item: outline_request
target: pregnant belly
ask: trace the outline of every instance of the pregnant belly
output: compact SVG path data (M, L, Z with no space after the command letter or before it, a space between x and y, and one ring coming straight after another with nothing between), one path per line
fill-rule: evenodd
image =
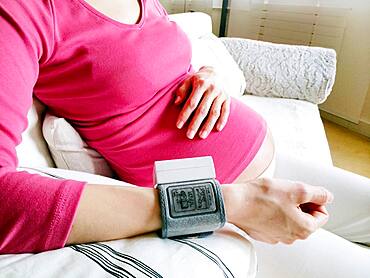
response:
M170 93L164 96L141 116L137 121L133 122L128 126L115 128L112 136L108 136L98 142L93 142L91 146L99 151L109 163L120 179L136 185L153 187L153 166L155 161L162 160L204 156L212 156L215 164L217 177L221 183L231 183L254 159L258 151L262 157L266 156L262 153L261 146L266 138L266 125L264 120L255 112L237 99L232 99L229 118L228 122L223 130L219 132L215 131L211 132L207 138L203 140L197 136L192 141L186 137L187 124L180 130L176 128L176 120L181 110L179 106L173 104L174 96ZM257 156L256 161L261 160Z
M267 133L261 146L257 153L253 159L250 163L236 179L233 183L239 183L244 182L258 178L267 177L271 178L273 174L274 169L275 155L275 147L273 137L270 129L267 129Z

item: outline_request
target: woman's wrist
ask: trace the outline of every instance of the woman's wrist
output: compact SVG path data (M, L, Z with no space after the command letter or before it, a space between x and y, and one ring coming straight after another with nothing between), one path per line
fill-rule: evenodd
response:
M224 202L224 204L226 216L226 222L234 224L234 220L236 219L237 207L238 207L237 200L234 190L235 185L231 184L224 184L221 186Z
M248 215L252 216L253 214L252 209L253 211L253 202L255 194L254 189L252 182L251 183L235 184L224 184L221 186L224 200L224 204L226 213L226 218L227 222L237 225L239 216L240 214L240 210L243 210L243 216ZM243 221L245 222L245 218Z

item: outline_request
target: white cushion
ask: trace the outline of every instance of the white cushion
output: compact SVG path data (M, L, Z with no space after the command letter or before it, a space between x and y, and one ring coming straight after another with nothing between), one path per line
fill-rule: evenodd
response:
M332 161L329 148L324 129L319 113L318 106L309 102L300 100L287 99L268 97L263 97L248 95L244 95L240 99L247 105L262 115L266 120L273 134L277 152L285 153L303 160L312 161L316 163L322 163L328 165L332 165Z
M176 22L187 35L191 39L195 39L200 37L206 34L212 33L212 19L208 14L200 12L192 12L190 13L189 12L185 13L171 14L168 16L170 21Z
M212 32L212 21L210 16L201 12L193 12L191 13L185 13L168 15L170 20L176 22L187 35L191 42L192 46L192 58L191 62L195 70L199 70L200 67L205 66L213 66L222 77L226 85L225 88L230 96L239 96L244 93L246 86L244 75L236 62L224 45Z
M204 35L197 39L191 39L192 47L192 60L191 62L195 70L199 70L200 67L205 66L211 66L215 68L216 72L220 75L223 80L224 88L229 95L236 97L243 95L246 87L246 83L243 72L240 69L224 45L216 36L211 33Z
M54 165L53 159L51 157L46 143L42 135L41 127L43 119L43 115L45 108L38 100L34 99L33 104L27 116L28 122L28 126L26 130L22 133L22 142L16 147L16 151L20 166L39 167L37 166L46 167L53 167Z
M76 130L63 118L59 118L49 114L46 114L43 124L43 128L42 128L44 137L48 145L56 166L63 169L69 169L106 176L111 177L113 176L113 172L107 163L98 152L88 146L81 138Z
M155 233L151 233L126 239L112 241L101 244L84 244L36 254L0 255L0 276L16 278L31 277L39 278L60 277L70 278L75 277L112 277L108 271L113 271L118 277L174 277L179 278L192 277L196 278L205 277L255 277L257 264L255 251L246 234L234 226L228 224L210 236L203 238L177 241L168 239L160 239ZM31 171L56 177L88 181L92 183L102 183L120 185L128 185L122 182L90 174L74 172L66 170L47 168L42 168ZM130 272L133 276L127 275L124 271ZM162 276L155 275L156 272Z

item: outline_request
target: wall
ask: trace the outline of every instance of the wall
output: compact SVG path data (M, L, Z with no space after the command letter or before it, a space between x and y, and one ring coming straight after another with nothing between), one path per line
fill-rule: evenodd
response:
M361 120L364 114L364 109L370 106L365 107L365 100L368 94L369 83L370 79L370 5L370 1L358 0L351 1L352 10L347 21L347 26L344 37L341 51L338 55L338 65L336 82L332 93L324 104L320 106L320 109L358 124ZM369 113L366 110L365 117Z
M363 106L363 108L360 120L361 121L368 125L370 125L370 84L368 89L367 96L365 102Z

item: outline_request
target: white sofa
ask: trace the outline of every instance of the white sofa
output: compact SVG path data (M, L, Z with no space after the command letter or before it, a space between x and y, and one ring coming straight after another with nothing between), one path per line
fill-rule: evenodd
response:
M111 267L111 271L119 271L126 267L137 277L162 277L154 274L139 272L127 263L122 262L123 254L138 258L148 264L164 277L254 277L256 273L256 259L253 247L249 242L247 236L231 226L227 226L208 238L192 240L203 247L159 239L153 234L107 243L107 246L119 250L119 254L97 245L66 248L34 255L30 254L0 256L0 273L4 273L6 277L111 277L105 268ZM317 105L309 101L286 98L263 97L248 94L238 97L244 102L265 117L271 129L276 142L276 147L279 152L285 152L302 159L313 160L328 165L332 164L328 145ZM42 123L45 109L36 99L28 115L29 123L28 129L23 133L23 141L17 148L19 166L31 171L50 173L55 177L71 178L102 183L111 183L125 185L125 183L93 175L70 171L49 169L55 165L42 134ZM191 39L195 48L199 38L212 32L212 26L210 17L201 13L191 13L169 16L180 25ZM194 255L190 252L206 246L209 250L205 254L199 256L199 249ZM241 55L240 48L235 48L239 50L230 53L237 62ZM228 50L233 50L232 41L222 40ZM94 256L100 256L100 262L94 262ZM330 83L326 89L326 97L330 90ZM249 45L258 43L249 40ZM103 248L99 255L95 252ZM111 258L106 265L107 256ZM298 95L305 92L295 91Z

